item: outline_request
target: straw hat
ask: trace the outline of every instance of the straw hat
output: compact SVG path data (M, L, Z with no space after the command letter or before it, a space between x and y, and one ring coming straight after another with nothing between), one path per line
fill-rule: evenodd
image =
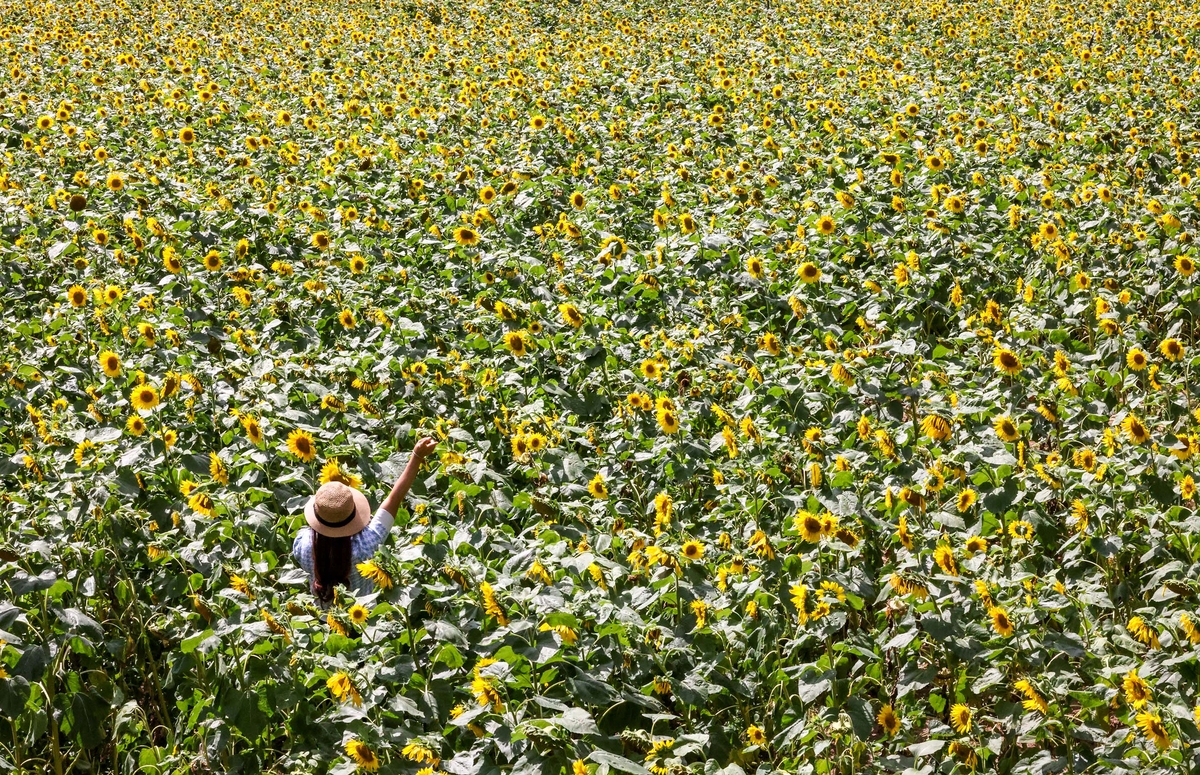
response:
M368 500L361 492L338 481L330 481L319 488L306 504L304 510L308 525L316 532L327 537L343 537L355 535L364 529L369 523L371 515Z

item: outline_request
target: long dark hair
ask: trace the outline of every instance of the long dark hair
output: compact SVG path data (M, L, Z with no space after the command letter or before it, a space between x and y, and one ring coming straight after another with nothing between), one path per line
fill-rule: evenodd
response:
M351 540L349 536L332 538L313 531L313 591L318 600L328 604L333 598L335 585L339 583L348 585L352 553Z

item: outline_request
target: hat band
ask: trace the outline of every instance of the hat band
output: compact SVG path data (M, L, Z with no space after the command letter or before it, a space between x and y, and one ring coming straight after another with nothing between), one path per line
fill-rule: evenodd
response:
M357 516L357 509L352 509L349 515L341 521L333 522L324 519L319 512L318 508L314 505L313 512L319 523L327 527L334 528L338 528L348 524Z

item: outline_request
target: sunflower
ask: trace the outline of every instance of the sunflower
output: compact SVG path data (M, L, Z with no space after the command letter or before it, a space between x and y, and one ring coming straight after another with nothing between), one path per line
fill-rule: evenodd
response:
M659 409L656 414L656 419L661 429L668 434L673 434L677 432L680 426L678 416L672 411L668 409Z
M82 286L74 285L67 290L67 297L70 304L76 308L85 306L87 302L87 292Z
M1013 420L1007 416L1003 416L996 418L993 422L993 426L998 437L1005 442L1015 442L1019 437L1019 430Z
M262 428L258 420L252 417L243 417L241 422L248 438L256 446L262 442L263 438Z
M1179 255L1174 262L1174 267L1179 274L1184 277L1189 277L1196 271L1196 263L1190 256L1184 255Z
M964 546L964 552L970 557L977 553L986 552L988 548L988 543L986 539L980 536L971 536L966 542Z
M746 270L753 278L761 280L765 275L765 270L763 262L761 258L756 256L751 256L746 263Z
M343 671L339 671L331 676L326 681L326 687L334 696L339 701L344 701L349 698L356 706L361 705L361 696L349 675Z
M993 361L995 368L1006 375L1013 376L1019 374L1023 367L1020 359L1012 350L1002 347L996 350L994 356Z
M311 235L310 242L313 247L323 251L328 249L331 244L331 235L326 231L317 231Z
M960 197L955 195L948 197L945 201L945 209L954 214L961 214L965 209L965 201Z
M1122 429L1131 441L1136 444L1142 444L1150 439L1150 435L1149 431L1141 420L1131 413L1124 418L1121 424Z
M934 556L934 561L946 575L955 576L959 575L958 567L951 547L945 544L941 544L935 549Z
M760 727L756 725L750 725L746 730L746 735L747 739L752 745L761 746L766 743L766 736L764 730Z
M1138 674L1137 667L1123 676L1122 685L1126 701L1135 709L1142 709L1151 699L1151 692L1147 684Z
M472 228L464 225L456 228L453 233L453 237L459 245L468 246L472 246L478 243L480 239L479 233Z
M356 625L361 625L367 621L370 615L369 611L362 605L354 604L348 611L348 615L351 621Z
M685 235L693 233L696 229L696 223L693 215L689 213L685 213L679 216L679 224L681 233L685 234Z
M196 137L194 130L190 127L183 127L178 134L178 140L182 143L186 145L192 144L195 141Z
M988 613L992 621L992 626L998 634L1004 637L1010 637L1014 632L1014 628L1013 624L1004 608L998 606L994 606L989 609Z
M703 558L705 551L703 544L695 540L689 540L682 545L682 555L689 560L699 560Z
M572 193L569 199L571 206L577 209L581 209L585 206L586 202L584 195L577 191Z
M950 421L940 415L932 414L923 418L920 425L922 432L927 436L937 441L948 439L951 433L951 426Z
M381 590L385 590L390 589L393 585L393 581L390 575L380 566L373 560L357 563L356 567L361 575L365 578L373 582L376 587Z
M589 493L596 499L606 499L608 496L608 492L604 477L598 472L589 482L587 488Z
M374 772L378 770L380 766L380 762L375 753L362 741L356 738L352 738L345 743L345 747L346 755L362 770L370 772Z
M1160 353L1168 360L1172 362L1178 361L1184 355L1184 348L1179 339L1173 337L1165 339L1160 343L1159 348Z
M653 359L644 359L641 365L641 372L646 378L657 381L662 377L665 369L662 363Z
M575 305L568 303L564 303L557 306L562 316L563 320L574 328L580 328L584 322L584 318L582 314Z
M1033 525L1026 520L1016 520L1008 525L1008 533L1011 538L1029 541L1032 538L1034 531Z
M529 122L529 128L536 130L542 130L547 124L547 120L544 116L538 115L534 115Z
M884 733L889 737L895 736L900 727L900 720L895 713L891 704L884 704L877 715L876 720L882 728Z
M286 441L289 452L300 459L303 463L310 463L316 456L314 438L309 432L302 429L295 429L289 435Z
M965 734L970 731L972 724L972 711L966 704L958 703L952 706L950 713L951 724L959 734Z
M163 247L162 252L162 259L164 268L169 272L173 274L177 274L182 271L183 266L182 261L177 252L173 246L168 245Z
M814 262L806 261L799 266L798 273L800 279L806 284L812 284L817 282L821 279L822 273L819 267Z
M140 436L144 434L147 429L147 425L142 417L136 414L129 417L126 423L126 429L131 435Z
M1043 240L1052 241L1058 237L1058 229L1055 223L1047 222L1040 225L1038 233Z
M1157 632L1154 628L1147 624L1141 616L1133 616L1127 624L1127 630L1141 643L1148 646L1152 649L1158 649L1160 644Z
M206 269L211 272L219 271L222 267L223 263L219 252L214 249L207 252L203 258L203 263Z
M1160 750L1168 748L1171 744L1171 740L1159 714L1144 711L1137 714L1136 719L1137 725L1143 732Z
M510 331L505 334L503 340L505 345L512 354L519 357L525 355L529 350L528 343L521 331Z
M191 509L207 517L212 517L215 513L215 505L211 497L207 494L203 492L194 492L188 500L188 504Z
M140 411L145 410L153 410L159 403L159 396L155 388L149 385L141 385L134 388L130 394L130 402L135 409Z
M977 499L977 493L974 489L966 488L959 493L956 503L957 509L961 512L966 512L974 505Z
M111 351L102 351L98 357L99 364L105 375L109 377L116 377L120 375L122 371L122 364L119 355Z
M356 327L356 320L353 312L348 309L344 309L339 312L338 319L343 328L348 329L352 329Z
M1148 357L1144 351L1135 347L1129 351L1126 356L1126 364L1129 369L1133 371L1140 371L1146 368L1148 364Z
M799 532L804 541L811 543L815 543L819 541L824 532L823 525L819 516L807 511L801 511L797 515L794 521L795 525L795 529Z
M831 215L822 215L817 219L816 226L819 233L826 236L831 235L835 230L836 224Z

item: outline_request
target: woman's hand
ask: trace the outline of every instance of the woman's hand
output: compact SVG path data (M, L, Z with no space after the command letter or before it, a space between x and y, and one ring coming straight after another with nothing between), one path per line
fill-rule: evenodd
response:
M430 437L424 437L417 441L412 454L416 458L422 461L432 454L437 445L437 441Z

